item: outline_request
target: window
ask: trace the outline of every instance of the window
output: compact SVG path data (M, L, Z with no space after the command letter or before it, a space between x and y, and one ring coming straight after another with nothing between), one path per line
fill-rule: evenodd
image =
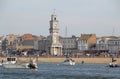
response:
M70 43L69 39L68 42L69 43Z
M117 45L117 42L115 42L115 45Z
M56 17L53 19L56 20Z

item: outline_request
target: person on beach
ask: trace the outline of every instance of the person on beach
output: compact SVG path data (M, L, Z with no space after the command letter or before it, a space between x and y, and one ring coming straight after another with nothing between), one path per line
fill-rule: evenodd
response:
M3 61L2 59L1 63L5 62Z

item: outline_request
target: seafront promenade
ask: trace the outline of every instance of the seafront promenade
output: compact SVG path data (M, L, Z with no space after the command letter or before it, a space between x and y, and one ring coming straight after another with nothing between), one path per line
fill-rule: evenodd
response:
M96 58L83 57L81 58L73 58L71 59L75 60L76 63L82 63L80 62L84 61L84 63L110 63L111 62L111 58L98 58L94 57ZM66 59L63 57L38 57L37 60L39 62L44 62L55 63L59 63L64 61ZM18 60L21 62L29 62L30 60L31 58L31 60L36 58L34 57L29 58L31 57L18 57ZM4 60L2 61L6 61L6 58L5 57L1 57L0 60L0 61ZM118 61L117 62L119 65L120 63L120 58L113 58Z

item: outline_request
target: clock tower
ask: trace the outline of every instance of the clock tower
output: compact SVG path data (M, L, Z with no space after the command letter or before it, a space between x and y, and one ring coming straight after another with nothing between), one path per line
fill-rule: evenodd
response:
M59 29L58 27L58 23L57 14L56 16L55 12L51 15L50 26L49 30L50 34L50 54L53 55L59 56L62 55L62 45L59 40L59 36L58 33Z

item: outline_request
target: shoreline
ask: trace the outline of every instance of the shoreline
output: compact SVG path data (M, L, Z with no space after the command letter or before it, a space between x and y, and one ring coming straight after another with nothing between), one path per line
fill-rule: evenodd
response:
M64 61L66 59L62 57L37 57L39 58L31 57L32 58L28 57L18 57L17 61L18 60L21 62L29 62L31 58L32 61L32 59L36 59L38 62L42 62L55 63L60 63ZM92 64L97 63L99 64L100 62L100 64L103 63L103 64L110 63L111 62L111 58L92 58L82 57L80 58L73 58L71 59L75 60L76 63L80 63L84 61L84 63L94 63ZM0 57L0 63L3 59L3 61L6 61L6 57ZM120 64L120 58L114 58L116 61L117 59L116 63Z

